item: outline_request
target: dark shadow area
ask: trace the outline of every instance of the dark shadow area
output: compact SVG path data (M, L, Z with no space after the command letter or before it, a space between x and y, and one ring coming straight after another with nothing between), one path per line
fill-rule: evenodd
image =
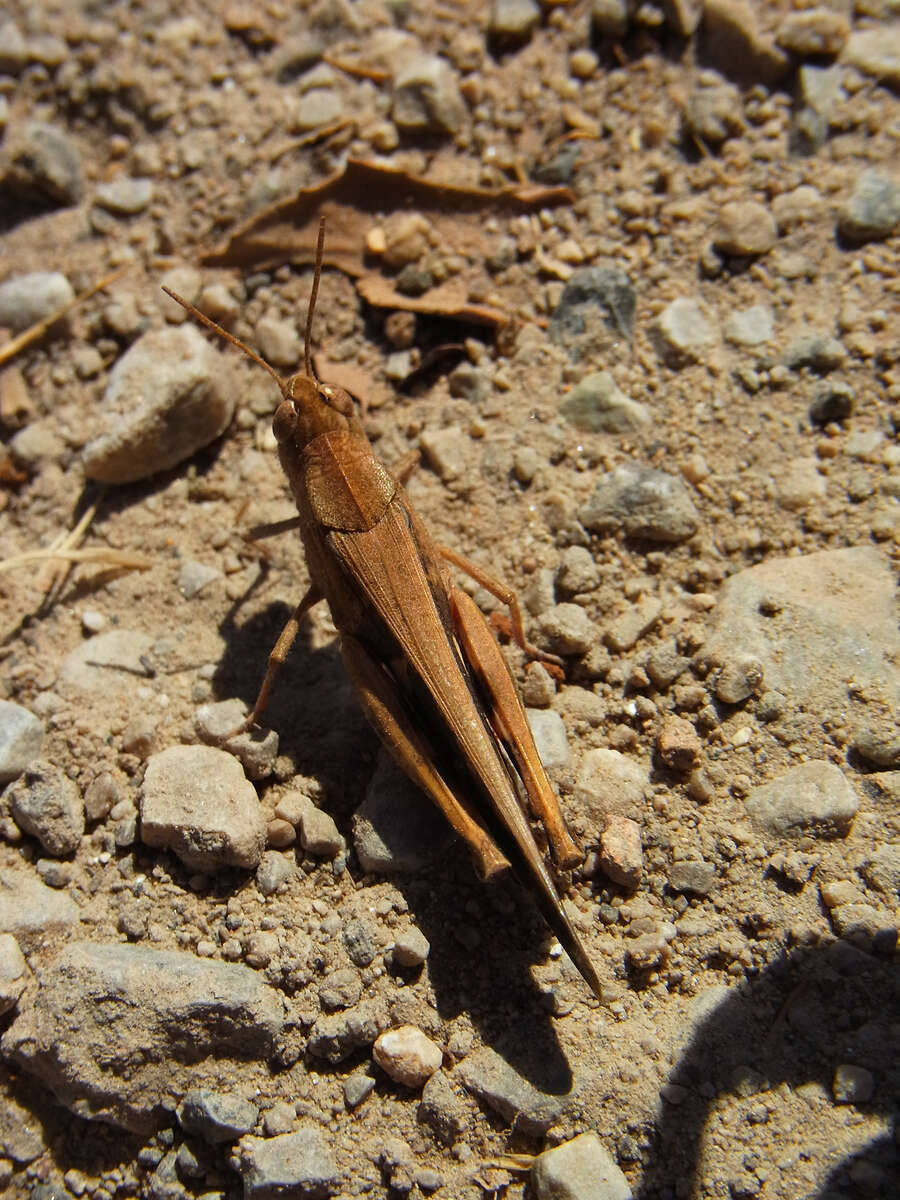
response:
M807 948L779 957L752 980L737 986L697 1025L694 1036L665 1082L678 1087L679 1103L663 1103L647 1159L638 1200L659 1200L670 1197L718 1194L712 1179L704 1179L700 1162L702 1137L709 1114L718 1096L727 1093L746 1098L749 1109L754 1095L769 1092L785 1082L791 1089L814 1082L831 1098L836 1067L846 1063L870 1071L875 1085L870 1100L858 1104L859 1111L893 1116L900 1108L900 974L894 961L864 952L843 940L823 947ZM900 1179L900 1150L889 1136L870 1143L834 1169L817 1197L836 1200L840 1197L897 1194L886 1181ZM754 1179L752 1123L747 1123L746 1183ZM834 1113L836 1144L845 1124L840 1107ZM792 1194L786 1177L781 1194L809 1195L801 1180ZM853 1163L865 1163L868 1186L852 1172ZM871 1185L872 1172L881 1174L889 1191Z

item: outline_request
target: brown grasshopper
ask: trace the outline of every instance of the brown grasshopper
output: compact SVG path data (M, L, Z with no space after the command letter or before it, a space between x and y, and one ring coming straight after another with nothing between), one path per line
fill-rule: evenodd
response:
M403 770L434 802L467 845L480 878L488 879L510 868L534 894L547 922L595 994L601 994L600 978L564 908L531 827L527 809L542 823L557 867L571 870L583 856L567 828L555 793L540 760L514 680L489 625L471 598L453 583L446 563L462 568L509 607L514 638L527 653L549 658L527 644L515 595L469 561L434 542L412 507L400 481L377 459L347 391L315 380L310 361L310 337L324 246L324 219L320 226L315 271L306 324L304 370L284 378L254 352L168 288L163 289L198 320L235 345L274 376L283 396L272 421L280 459L298 508L297 519L312 583L276 641L255 706L243 728L259 722L276 676L295 638L303 615L323 598L328 601L345 665L370 722Z

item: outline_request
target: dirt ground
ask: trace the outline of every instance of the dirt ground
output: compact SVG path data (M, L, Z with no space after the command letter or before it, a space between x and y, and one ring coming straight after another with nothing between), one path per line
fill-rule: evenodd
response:
M80 922L20 936L29 982L2 1017L0 1185L11 1196L268 1196L233 1143L202 1145L175 1116L182 1079L253 1101L266 1140L314 1126L334 1177L295 1195L614 1196L572 1176L567 1191L543 1191L529 1158L593 1129L636 1197L786 1199L897 1196L900 1021L897 975L900 851L896 571L900 533L900 12L894 2L647 4L506 3L339 0L305 4L13 3L0 42L2 284L34 272L62 272L78 293L121 266L123 273L13 358L0 387L0 694L44 722L42 757L66 774L88 806L86 829L58 854L3 810L2 870L27 872L76 901ZM199 743L198 707L235 698L252 705L274 640L310 581L297 532L251 541L250 529L293 514L270 428L278 390L262 369L208 335L226 427L154 471L164 433L140 434L130 479L116 481L95 440L144 401L128 392L110 403L110 371L143 337L188 326L159 288L166 281L286 371L300 365L318 213L329 222L313 335L316 371L359 396L369 437L388 466L422 453L408 493L435 538L487 568L524 597L528 635L566 659L561 680L507 652L530 706L562 717L565 743L550 773L588 858L560 887L607 988L600 1004L564 957L516 883L480 884L462 848L442 841L430 864L405 875L363 870L353 815L372 790L379 748L346 679L326 606L313 610L281 675L265 721L280 741L254 782L272 849L295 869L268 895L248 868L193 869L140 832L141 787L148 759L172 746ZM63 1091L8 1050L57 955L75 940L178 952L251 967L284 1008L281 1049L240 1063L203 1054L159 1065L167 1111L149 1127L87 1119L74 1066ZM365 1036L337 1063L310 1050L324 1013L364 1006L385 1026L416 1025L441 1049L448 1093L430 1106L377 1065ZM810 761L840 771L853 803L851 817L779 825L752 807L758 789ZM734 686L727 646L745 635L721 616L738 575L768 566L758 611L799 613ZM329 858L302 850L276 806L299 791L332 817L347 847ZM624 465L664 474L676 488L642 526L634 488L598 518L595 491ZM135 657L87 683L69 670L75 654L115 629L137 635ZM630 821L640 830L640 882L623 887L603 831ZM74 545L108 557L57 565L5 562L63 539L97 505ZM784 563L853 548L867 551L802 584ZM490 1050L513 1069L499 1102L471 1076ZM424 967L401 968L390 948L412 926L431 944ZM376 951L356 956L346 930L362 922ZM166 390L165 368L147 348L148 389ZM867 644L847 669L842 629ZM375 1088L354 1104L346 1083L363 1075ZM586 642L567 644L564 618L587 630ZM322 995L336 972L351 1001ZM565 288L588 267L587 300ZM823 635L815 622L834 607L837 633ZM484 588L470 588L479 603L503 616ZM860 736L863 710L881 732Z

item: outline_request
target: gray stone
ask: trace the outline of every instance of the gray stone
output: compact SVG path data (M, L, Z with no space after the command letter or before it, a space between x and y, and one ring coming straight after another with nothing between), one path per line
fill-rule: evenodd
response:
M450 1146L457 1141L466 1128L467 1120L466 1103L458 1091L451 1076L444 1070L438 1070L432 1075L423 1088L421 1101L417 1111L418 1120L429 1127L437 1140L445 1146Z
M668 872L668 882L670 887L677 892L685 892L703 896L707 895L712 891L716 877L716 869L713 863L701 860L684 860L673 863Z
M340 94L333 89L321 87L308 89L298 100L291 122L292 131L299 133L303 133L333 124L341 120L343 113L343 106Z
M319 1126L307 1124L296 1131L265 1139L251 1136L243 1137L239 1143L240 1171L244 1185L244 1200L281 1200L288 1196L301 1200L322 1200L332 1194L338 1180L338 1173L327 1138Z
M580 605L565 602L557 604L541 613L538 622L543 642L547 649L556 654L567 656L585 654L599 639L599 631Z
M841 366L847 359L847 350L839 340L830 335L822 333L812 333L803 335L790 343L782 356L782 363L794 371L807 367L819 372L826 372Z
M339 1063L364 1046L371 1046L379 1035L389 1026L388 1017L371 1001L364 1001L358 1005L343 1012L322 1015L316 1021L311 1031L307 1046L309 1053L334 1065Z
M876 890L881 892L890 899L895 900L900 896L900 842L892 842L873 849L863 864L862 873L867 883Z
M581 811L590 840L596 840L605 826L609 814L641 820L645 806L645 795L650 783L648 769L617 751L605 748L598 748L586 751L576 778L574 797Z
M541 761L547 769L562 768L568 767L571 762L571 750L565 725L559 713L551 710L527 709L527 715L530 729Z
M349 1076L344 1082L343 1087L345 1103L348 1109L356 1109L369 1096L376 1086L375 1078L360 1072Z
M43 722L25 708L11 701L0 700L0 787L20 777L30 762L38 757L41 751L45 729Z
M863 1067L850 1064L841 1064L836 1069L832 1085L832 1093L837 1104L860 1104L870 1101L874 1093L874 1077L870 1071Z
M843 422L853 413L854 391L845 381L836 380L823 382L817 389L809 409L810 420L815 424L824 425Z
M106 483L127 483L142 479L181 463L222 434L231 421L235 392L226 360L192 324L188 326L149 332L133 345L112 370L103 402L106 430L87 444L82 454L87 477Z
M246 778L239 762L224 751L205 746L173 746L155 754L148 760L141 791L141 838L146 845L170 848L188 867L213 871L225 865L254 869L258 864L265 844L265 823L256 790Z
M222 578L222 572L213 566L194 560L184 560L180 565L177 581L177 586L182 595L187 599L192 599L212 583Z
M36 272L28 274L11 276L0 285L0 326L6 327L11 333L16 334L51 315L74 299L74 292L66 276L60 272Z
M199 737L205 742L225 749L240 760L248 777L255 780L264 779L272 773L279 749L279 735L273 730L262 730L254 728L239 732L247 713L246 706L239 699L234 698L225 701L213 702L198 707L195 717L195 728Z
M66 857L78 850L85 827L84 805L79 788L62 770L47 761L38 759L31 762L21 777L9 787L3 795L14 820L22 831L38 839L46 853L55 857Z
M629 22L629 6L626 0L592 0L591 9L591 17L594 28L598 36L606 38L619 39L623 37L627 30Z
M7 75L17 75L27 63L29 55L28 46L22 33L17 24L12 19L3 19L0 23L0 72Z
M760 827L777 836L797 836L808 834L830 837L845 837L859 809L859 800L851 784L837 766L827 761L810 761L790 769L772 782L752 789L744 802L747 812Z
M250 1132L254 1127L258 1118L258 1110L255 1104L230 1092L218 1092L205 1088L194 1088L186 1094L178 1110L179 1123L186 1132L196 1134L212 1145L232 1141Z
M269 315L264 315L256 322L255 331L260 353L265 360L275 367L294 370L302 357L303 344L294 322Z
M849 24L846 16L839 12L831 11L826 7L816 7L803 12L790 13L781 18L776 31L776 41L784 49L800 58L833 57L839 53L849 35Z
M94 200L98 206L116 215L135 215L145 210L149 205L153 197L154 185L152 179L123 176L101 185L97 189Z
M756 657L738 655L725 660L716 678L715 689L717 698L727 704L738 704L760 692L764 679L764 668Z
M505 1122L526 1136L537 1137L543 1136L551 1126L557 1122L577 1096L578 1088L566 1094L551 1094L540 1091L520 1074L491 1047L482 1047L465 1057L454 1070L453 1077L458 1079L468 1091L475 1095L503 1118Z
M705 0L698 50L703 62L739 83L747 85L760 84L771 87L787 75L791 67L790 57L774 43L774 39L759 32L759 8L745 0Z
M631 1200L632 1192L627 1180L612 1156L605 1148L596 1133L589 1131L540 1154L532 1166L529 1178L529 1187L535 1200Z
M13 935L25 951L42 944L51 932L65 932L67 928L78 924L80 919L79 908L68 894L56 891L45 885L33 870L22 868L0 870L0 930Z
M446 484L465 475L468 467L469 437L458 425L451 425L441 429L425 429L420 436L420 446L428 462Z
M575 271L566 283L558 303L551 317L549 333L553 342L570 347L584 337L589 337L598 320L606 331L620 337L630 338L633 326L636 298L634 287L626 274L617 266L583 268Z
M658 622L662 609L662 603L657 596L648 595L643 597L636 603L630 605L612 621L608 624L604 638L608 646L616 653L622 653L633 648Z
M47 1148L40 1117L23 1106L7 1089L0 1107L0 1152L5 1157L20 1165L31 1163L45 1152ZM29 1197L34 1197L36 1189L29 1189Z
M697 87L690 95L684 119L687 132L711 147L719 147L728 137L740 134L745 126L740 90L725 82L712 86Z
M15 937L8 933L0 933L0 1016L14 1008L28 980L30 973L24 956Z
M769 305L757 304L745 310L734 310L726 319L724 326L724 337L731 343L744 346L756 346L771 340L774 332L774 315Z
M354 846L362 870L367 873L394 873L413 874L434 863L445 853L453 838L450 828L433 803L415 786L386 753L382 752L362 803L354 815L352 827Z
M256 884L263 896L268 896L276 894L282 885L296 877L296 867L285 855L276 850L268 850L262 854L256 873Z
M485 400L491 395L493 387L490 377L483 371L470 362L464 361L457 366L450 374L447 381L451 396L464 399L473 404L479 404Z
M884 85L894 88L900 88L900 22L870 28L858 29L851 33L844 46L840 57L842 63L850 65Z
M854 749L866 760L884 769L894 769L900 766L900 731L893 716L887 716L882 720L867 720L856 732L853 739Z
M621 530L626 536L668 542L681 542L693 536L699 525L698 514L686 486L678 478L647 467L628 463L600 476L592 496L579 512L580 521L590 532L605 533Z
M411 55L402 55L393 76L394 100L392 118L399 128L409 132L451 134L457 133L463 126L466 116L466 106L460 93L456 74L448 62L438 56L420 53Z
M798 69L797 77L799 98L803 104L827 120L833 115L839 104L846 100L846 93L842 82L843 68L837 65L825 67L805 64Z
M727 203L719 210L717 222L713 234L713 244L718 253L738 256L757 257L768 252L775 244L777 233L775 221L767 207L755 201L743 200Z
M59 127L39 122L29 122L6 149L4 183L5 189L25 200L57 206L70 206L79 203L83 195L84 185L80 152L73 141Z
M624 433L633 431L647 425L651 419L650 411L646 406L625 395L607 371L593 373L580 381L560 405L559 411L566 421L577 429L590 432Z
M153 645L153 638L145 633L123 629L115 629L86 640L66 656L61 666L58 684L64 695L69 691L101 694L108 696L133 688L135 678L148 678L150 673L145 660Z
M658 318L656 329L662 357L673 366L679 366L691 361L701 361L709 350L718 341L718 332L705 306L693 297L679 297L669 303Z
M522 41L530 37L540 18L540 7L532 0L494 0L488 23L488 34L500 40Z
M326 1010L331 1011L350 1008L360 1001L362 990L362 984L359 972L351 968L341 968L329 974L319 988L319 998L322 1005Z
M20 1003L19 1014L2 1038L2 1053L51 1089L59 1101L80 1117L105 1121L142 1134L171 1119L171 1100L186 1095L196 1084L196 1062L205 1061L208 1078L230 1079L236 1060L242 1063L243 1078L256 1081L251 1062L272 1057L285 1020L280 996L262 982L257 973L242 965L212 962L188 953L155 950L144 946L79 942L67 946L38 973L39 987Z
M421 930L413 925L399 933L392 946L392 962L403 968L415 968L424 965L430 951L430 943Z
M599 567L589 549L584 546L573 545L565 548L562 554L556 582L560 592L567 596L571 596L592 591L598 586L600 579Z
M311 855L334 859L345 847L344 838L340 833L334 820L330 815L314 805L311 805L301 813L299 825L299 835L302 846Z
M839 234L850 241L863 242L883 239L891 235L900 223L900 184L894 179L874 170L867 170L858 177L851 195L846 204L839 213L837 226ZM900 80L900 50L898 50L898 80Z
M367 967L373 962L378 953L378 944L375 932L369 921L361 919L354 919L347 922L343 931L343 938L344 944L351 961L358 967Z

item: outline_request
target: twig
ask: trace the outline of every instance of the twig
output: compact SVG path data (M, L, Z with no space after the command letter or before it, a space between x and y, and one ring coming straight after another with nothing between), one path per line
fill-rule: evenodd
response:
M0 574L31 562L57 559L72 563L83 562L100 562L115 566L144 570L153 566L153 559L142 554L101 547L95 547L83 549L69 549L60 547L42 549L22 552L0 561Z

